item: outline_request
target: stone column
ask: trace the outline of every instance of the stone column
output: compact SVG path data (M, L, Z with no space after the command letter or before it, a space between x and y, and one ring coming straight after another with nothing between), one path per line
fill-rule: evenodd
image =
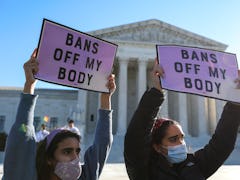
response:
M119 59L119 80L118 87L119 91L118 98L118 120L117 133L118 135L122 135L125 134L127 125L127 76L128 64L128 60L126 59Z
M208 136L208 116L206 115L207 99L207 98L199 96L195 96L194 99L195 97L196 107L194 107L198 109L196 119L198 123L199 130L198 134L199 138L201 136Z
M146 86L147 72L146 74L147 70L147 61L139 59L138 64L138 102L139 102L143 94L146 90Z
M78 122L75 123L75 124L78 128L80 132L81 138L81 149L84 151L80 151L82 152L80 153L85 152L86 146L85 138L86 130L86 112L87 106L86 108L87 102L87 92L88 91L79 89L78 92L78 101L76 106L77 106L76 114L76 118ZM83 154L80 155L83 156Z
M87 95L87 91L85 90L80 90L82 89L78 90L78 102L77 107L79 108L81 115L80 119L81 121L85 121L86 119L86 111Z
M169 91L167 96L169 101L168 109L168 113L170 118L175 120L179 122L185 134L188 135L188 120L187 101L186 94L182 93L173 92Z
M188 131L188 124L187 109L187 101L186 94L184 93L177 93L178 95L178 118L184 132L186 136L189 134Z
M216 106L216 100L214 99L208 98L207 100L208 104L208 108L207 113L208 111L209 127L209 133L212 134L214 133L217 123L217 119Z
M189 133L193 136L201 137L207 135L208 130L206 109L206 98L200 96L188 94L187 97L188 119L188 120L190 123L190 128L192 128L188 130L192 131Z

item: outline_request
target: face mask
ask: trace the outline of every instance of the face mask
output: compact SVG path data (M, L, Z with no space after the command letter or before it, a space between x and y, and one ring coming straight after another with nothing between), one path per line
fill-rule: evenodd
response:
M58 162L56 165L54 172L61 180L76 180L80 177L82 170L80 163L79 158L77 158L72 161L68 162Z
M185 160L186 160L187 156L187 148L185 143L183 144L182 144L175 146L168 146L168 155L166 157L169 162L173 164L175 163L179 163Z

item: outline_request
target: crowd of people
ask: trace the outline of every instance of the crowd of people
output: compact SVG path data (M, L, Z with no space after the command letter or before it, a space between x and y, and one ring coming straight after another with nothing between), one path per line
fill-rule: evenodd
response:
M70 119L67 128L57 128L50 132L46 130L46 126L43 124L40 131L36 133L33 124L34 111L38 96L34 94L36 82L34 76L38 71L38 62L36 58L36 49L29 60L24 64L25 79L26 79L17 112L16 119L8 135L5 153L3 180L16 180L20 179L29 180L94 180L99 179L102 172L110 151L113 139L112 128L112 115L111 98L116 88L115 78L114 74L110 74L106 81L106 86L109 90L109 93L101 93L100 98L100 107L98 111L98 121L96 127L95 135L91 146L87 148L84 157L80 157L81 145L81 138L79 130L74 125L74 121ZM129 179L134 180L201 180L206 179L212 175L224 162L229 156L234 148L235 143L240 122L240 105L232 102L227 102L223 110L222 114L215 131L210 141L201 149L193 153L189 154L184 138L184 133L181 126L177 121L163 117L157 116L161 105L164 101L164 93L159 78L165 76L164 69L156 62L153 67L151 78L153 86L147 90L142 97L127 129L124 142L124 159ZM239 87L240 81L238 78L235 82L237 87Z

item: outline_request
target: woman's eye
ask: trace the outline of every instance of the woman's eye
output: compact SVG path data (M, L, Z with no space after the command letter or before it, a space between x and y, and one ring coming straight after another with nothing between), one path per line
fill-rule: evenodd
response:
M77 149L76 152L78 154L80 154L81 149Z
M177 137L174 137L170 139L171 144L172 143L175 143L177 141Z
M72 152L70 150L66 150L65 149L64 154L70 154Z

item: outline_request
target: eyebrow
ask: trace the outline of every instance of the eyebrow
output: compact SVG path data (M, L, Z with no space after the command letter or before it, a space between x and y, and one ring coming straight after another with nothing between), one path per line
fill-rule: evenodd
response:
M74 150L74 148L66 147L68 148L64 148L61 150Z
M65 147L67 148L63 148L62 151L66 150L70 151L69 150L73 151L75 148L69 147ZM75 149L81 151L81 148L77 148Z
M177 135L169 137L166 139L170 140L178 137L180 135ZM181 134L181 137L185 137L185 134Z
M178 137L178 135L173 136L169 137L168 136L168 140L170 140Z

